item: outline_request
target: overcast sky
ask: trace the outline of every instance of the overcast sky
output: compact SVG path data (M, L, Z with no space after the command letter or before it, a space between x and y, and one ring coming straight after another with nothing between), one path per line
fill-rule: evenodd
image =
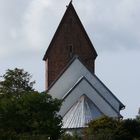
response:
M138 112L138 108L140 107L140 0L78 0L73 0L73 4L98 54L96 61L96 74L117 97L126 105L126 109L122 111L122 115L126 118L130 118L136 116ZM66 4L67 6L70 0L4 0L0 0L0 75L4 74L6 69L12 69L16 67L22 68L27 71L33 75L33 80L36 80L35 88L40 91L44 90L44 63L42 60L44 54L62 17L66 9Z

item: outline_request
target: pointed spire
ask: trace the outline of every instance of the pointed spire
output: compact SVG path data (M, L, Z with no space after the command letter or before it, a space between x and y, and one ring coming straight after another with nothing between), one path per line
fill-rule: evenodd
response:
M73 0L71 0L67 6L66 4L67 9L70 5L72 5Z
M96 51L86 32L78 16L72 3L73 1L74 0L70 0L68 5L65 7L67 7L63 17L55 33L53 39L52 37L52 41L51 41L49 46L47 50L46 51L45 56L44 54L43 60L47 61L45 60L47 59L50 49L53 47L51 47L55 42L57 35L58 37L58 32L63 29L61 29L61 28L66 21L66 20L64 19L69 18L70 11L69 13L70 10L72 15L74 19L75 20L78 22L75 22L79 27L82 32L81 32L86 40L87 40L87 42L91 48L92 50L93 58L96 59L97 55Z

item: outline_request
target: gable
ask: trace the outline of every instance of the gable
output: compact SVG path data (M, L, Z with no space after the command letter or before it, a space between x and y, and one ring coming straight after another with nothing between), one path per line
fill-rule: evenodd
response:
M91 84L101 95L106 100L112 105L115 110L120 111L120 109L124 107L124 106L116 97L99 79L95 74L91 73L82 63L77 57L67 66L67 67L57 80L56 80L52 86L48 91L54 98L62 99L68 91L70 91L81 79L81 77L85 77Z
M81 128L85 127L87 123L91 120L96 118L102 115L103 115L103 114L93 102L85 95L85 94L81 96L73 105L67 112L64 116L63 119L63 128Z
M68 91L62 99L63 99L63 101L59 114L63 117L64 115L78 99L80 99L81 96L85 95L95 104L98 109L100 109L100 113L101 112L105 115L112 117L120 117L120 115L118 111L113 108L111 104L109 104L109 102L102 97L98 92L85 77L82 77L80 81L72 88L70 89L72 90Z
M75 58L67 67L60 76L54 83L50 88L48 91L52 96L52 97L62 99L66 93L72 89L79 81L81 77L85 77L92 85L101 95L104 98L112 105L115 110L119 111L124 106L113 94L99 79L95 74L91 73L82 63L78 58Z

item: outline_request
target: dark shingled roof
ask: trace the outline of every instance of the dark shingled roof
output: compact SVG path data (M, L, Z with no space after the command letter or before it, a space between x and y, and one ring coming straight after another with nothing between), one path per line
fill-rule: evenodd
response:
M72 4L72 0L67 7L67 8L66 12L65 12L63 17L54 35L52 39L46 52L43 58L43 60L46 60L48 56L49 50L50 52L51 47L53 44L60 30L60 29L62 26L65 20L64 20L67 16L69 12L67 12L71 10L74 14L75 17L77 18L79 26L84 34L85 34L85 37L88 42L90 45L94 53L95 59L97 57L97 53L95 49L94 48L94 47L87 34L78 16Z

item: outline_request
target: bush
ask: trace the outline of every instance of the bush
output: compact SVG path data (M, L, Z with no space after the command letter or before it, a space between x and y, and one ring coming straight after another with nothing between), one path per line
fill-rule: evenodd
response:
M129 133L123 126L121 121L111 118L107 117L108 116L105 116L101 117L91 121L88 125L88 128L85 129L85 135L86 137L90 137L92 134L92 137L96 140L129 140L127 139L131 140L130 134Z

